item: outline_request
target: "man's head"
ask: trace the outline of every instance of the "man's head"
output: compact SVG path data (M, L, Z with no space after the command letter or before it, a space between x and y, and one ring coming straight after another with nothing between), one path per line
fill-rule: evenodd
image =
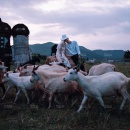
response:
M67 43L70 43L69 37L68 36L64 34L63 36L62 34L61 40Z

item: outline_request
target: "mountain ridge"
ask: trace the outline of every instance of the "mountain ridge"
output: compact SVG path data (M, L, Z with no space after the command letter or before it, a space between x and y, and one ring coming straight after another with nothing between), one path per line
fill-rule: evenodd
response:
M104 60L102 59L113 60L122 60L124 56L125 51L121 50L103 50L99 49L95 50L90 50L82 46L79 46L81 53L82 57L86 59L88 58L89 59ZM56 43L51 42L47 42L45 43L41 43L43 44L38 43L31 45L29 45L32 51L32 53L37 53L43 55L50 56L51 54L51 48L54 44L58 44Z

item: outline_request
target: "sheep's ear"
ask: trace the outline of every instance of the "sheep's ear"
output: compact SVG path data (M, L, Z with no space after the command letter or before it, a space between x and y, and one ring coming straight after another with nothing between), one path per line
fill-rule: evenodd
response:
M81 69L79 68L77 68L76 71L77 72Z
M35 70L33 70L32 73L35 74Z
M0 69L7 69L8 67L1 65L0 64Z
M9 75L9 73L6 73L7 78Z
M28 68L27 67L27 63L25 66L24 64L24 69Z
M20 70L21 65L19 63L17 66L17 70L21 71Z
M67 73L69 69L67 68L69 67L66 67L66 71Z
M36 68L34 64L33 70L32 73L35 69L36 71L40 65L39 64Z
M78 66L74 66L73 69L73 70L77 69Z
M32 71L33 73L35 69L35 63Z
M37 70L40 65L39 65L34 69Z
M80 69L79 66L76 66L72 69L76 70L77 73Z

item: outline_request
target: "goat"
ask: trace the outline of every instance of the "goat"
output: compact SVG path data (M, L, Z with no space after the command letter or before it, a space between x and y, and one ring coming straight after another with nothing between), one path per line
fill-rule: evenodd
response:
M63 67L59 65L51 65L53 66L45 65L40 65L42 66L37 66L35 69L37 68L37 69L41 71L46 70L53 73L53 72L62 73L67 71L66 68ZM23 68L21 68L20 76L27 76L32 75L32 72L34 69L34 66L27 66ZM56 100L57 96L53 97L55 98L54 101L58 103L57 98ZM65 94L65 100L67 100L68 94ZM46 92L45 91L43 97L45 97L41 99L44 99L46 96ZM43 85L44 86L45 86L44 82Z
M121 96L122 94L123 100L120 106L120 110L122 110L127 99L130 101L130 97L128 93L127 92L127 86L130 81L130 78L127 77L123 74L119 72L109 72L99 76L85 76L80 73L78 68L72 68L74 69L70 69L66 75L65 75L63 79L65 82L68 81L73 81L73 80L77 81L81 88L82 88L84 95L84 97L80 106L77 112L80 112L82 109L84 105L88 98L87 96L93 97L94 98L98 100L104 111L105 111L105 107L104 102L102 98L102 96L111 96L118 95L120 92Z
M115 65L114 65L107 63L100 63L102 64L95 65L90 68L88 74L90 76L99 75L109 72L115 71L116 69Z
M56 56L49 56L48 58L47 56L47 60L46 58L45 64L48 64L49 66L49 64L54 62L58 62L56 58ZM72 57L68 55L65 57L67 57L72 67L77 66L75 64L71 58Z
M44 99L47 93L49 94L49 105L48 107L50 110L51 106L52 99L55 93L64 93L68 92L81 91L77 88L79 88L78 84L76 82L68 83L63 82L63 77L65 76L66 72L59 73L55 72L53 72L50 70L42 70L38 69L40 70L33 70L33 73L30 81L32 82L36 82L40 80L45 86L44 86L45 88L44 89L45 93L43 97ZM55 97L55 102L59 103L56 99Z
M0 65L0 74L3 74L7 72L7 70L5 69L9 68L3 65Z
M9 71L5 74L4 75L2 80L2 84L8 83L8 86L2 98L3 101L7 93L11 87L15 86L7 77L6 79L7 74L11 73L15 76L19 76L19 73L14 73L10 71L9 73ZM16 90L17 92L17 88L16 86Z
M14 73L8 73L10 74L7 73L4 77L2 81L3 83L6 82L10 81L12 84L7 84L10 85L15 85L18 89L18 90L16 94L16 96L14 102L16 102L19 94L20 94L21 90L22 90L25 95L27 99L27 104L31 103L30 102L27 92L27 90L32 90L33 89L38 85L40 85L40 82L37 82L37 84L35 83L30 82L30 80L31 76L24 76L20 77L16 76L16 73L14 76ZM2 99L4 99L5 95L4 95ZM10 86L7 87L10 88Z
M63 67L59 65L50 65L52 66L48 65L44 64L45 65L38 66L38 69L50 70L56 72L66 72L66 68ZM32 75L32 73L34 66L26 66L22 67L20 72L20 76L28 76Z
M95 65L90 68L87 73L88 76L92 76L99 75L109 72L112 72L116 70L116 69L115 65L107 63L100 63L102 64Z
M3 76L4 78L4 73L8 72L7 71L6 69L9 67L4 66L4 64L1 60L0 62L0 86L2 89L3 93L5 93L5 88L3 83L2 82Z

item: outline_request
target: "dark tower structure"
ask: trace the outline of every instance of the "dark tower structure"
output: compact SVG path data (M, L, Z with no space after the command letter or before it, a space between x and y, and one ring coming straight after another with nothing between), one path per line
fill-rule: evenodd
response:
M11 26L10 28L9 24L6 23L1 20L1 17L0 20L0 59L6 64L4 65L8 67L8 70L10 70L10 63L12 59L11 54L10 38L11 36Z

